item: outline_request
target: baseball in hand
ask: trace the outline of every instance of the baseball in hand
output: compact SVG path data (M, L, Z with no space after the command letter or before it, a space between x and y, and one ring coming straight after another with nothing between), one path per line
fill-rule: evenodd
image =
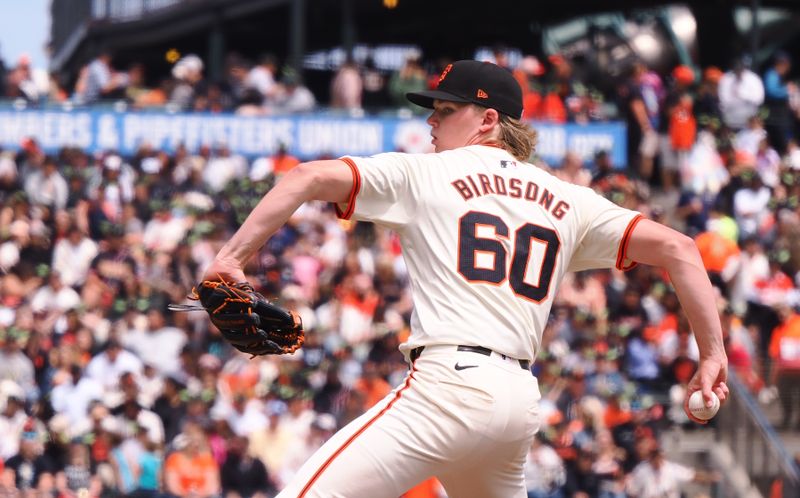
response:
M702 391L694 391L690 397L688 403L689 410L695 418L702 420L708 420L714 417L720 408L720 401L716 394L712 392L712 397L713 403L711 407L706 406L702 393Z

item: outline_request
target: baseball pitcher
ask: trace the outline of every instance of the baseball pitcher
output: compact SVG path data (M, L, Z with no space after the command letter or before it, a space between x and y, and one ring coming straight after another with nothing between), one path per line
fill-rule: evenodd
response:
M407 94L410 101L433 110L428 120L435 154L386 153L367 158L353 157L304 163L292 170L264 197L206 272L206 279L244 282L243 265L302 203L313 199L333 202L341 218L371 221L391 228L400 235L415 302L409 340L400 347L410 366L404 382L374 407L335 434L301 469L279 498L395 498L430 476L437 476L451 498L525 498L523 467L526 453L539 426L537 379L530 373L560 280L570 271L616 267L625 270L639 263L662 266L670 277L697 338L701 359L686 396L699 389L710 403L713 391L724 402L727 395L727 363L713 291L692 239L610 202L590 190L564 182L526 162L535 144L535 134L522 120L522 93L511 73L492 63L463 60L446 66L436 90Z

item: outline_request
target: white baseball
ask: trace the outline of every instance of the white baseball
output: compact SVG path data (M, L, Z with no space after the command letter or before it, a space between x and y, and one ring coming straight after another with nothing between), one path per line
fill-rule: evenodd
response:
M694 391L690 397L688 403L689 410L697 419L704 420L708 420L714 417L720 408L720 401L716 394L712 392L712 397L713 403L711 407L706 406L702 393L702 391Z

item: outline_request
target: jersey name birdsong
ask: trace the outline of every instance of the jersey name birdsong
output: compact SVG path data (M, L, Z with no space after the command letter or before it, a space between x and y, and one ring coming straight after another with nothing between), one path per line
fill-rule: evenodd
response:
M467 175L450 183L452 184L465 201L485 195L500 195L518 199L523 198L528 201L538 203L553 215L556 219L561 220L571 207L567 202L555 198L555 195L546 188L540 188L538 184L527 180L523 185L523 181L518 178L511 178L507 180L503 176L495 175L478 174L476 175Z

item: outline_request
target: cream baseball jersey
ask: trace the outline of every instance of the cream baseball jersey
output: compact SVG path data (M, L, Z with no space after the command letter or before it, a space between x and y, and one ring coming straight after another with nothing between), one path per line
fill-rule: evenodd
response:
M375 222L395 230L399 235L412 287L414 310L411 321L411 335L401 350L437 344L482 346L514 358L534 361L558 285L566 272L597 268L630 268L635 264L627 260L625 253L628 237L641 215L618 206L586 188L564 182L537 167L516 160L502 148L483 145L474 145L438 153L424 154L385 153L368 158L342 157L352 170L354 183L347 205L336 205L340 217Z

